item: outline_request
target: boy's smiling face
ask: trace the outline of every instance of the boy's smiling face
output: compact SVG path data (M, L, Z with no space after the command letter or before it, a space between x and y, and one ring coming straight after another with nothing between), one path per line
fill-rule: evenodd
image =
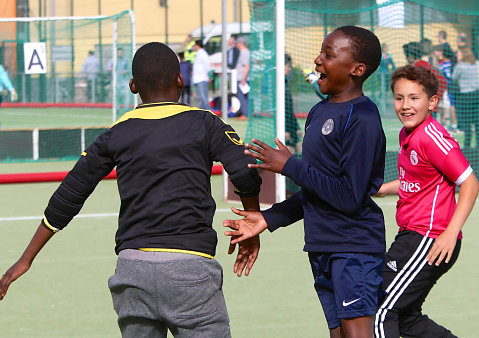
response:
M337 30L327 35L323 42L321 51L314 61L316 65L315 69L319 76L318 82L319 88L322 93L330 95L330 101L335 101L334 97L339 95L343 92L355 86L354 82L351 76L359 63L355 61L351 52L351 48L349 38L342 32Z
M394 107L399 119L406 128L408 135L417 128L417 127L427 119L438 102L436 94L429 98L423 86L417 82L409 80L405 78L400 78L394 85Z

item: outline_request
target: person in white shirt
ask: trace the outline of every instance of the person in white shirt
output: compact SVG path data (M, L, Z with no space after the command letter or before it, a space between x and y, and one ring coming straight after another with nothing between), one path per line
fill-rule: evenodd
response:
M192 79L195 87L197 97L200 101L199 105L201 109L209 110L211 108L209 104L208 94L209 72L210 71L209 56L207 52L203 48L203 44L202 40L197 40L195 43L194 48L196 52L193 67L193 75Z
M246 40L242 37L238 37L236 45L240 52L236 66L237 75L238 79L238 99L240 100L241 106L240 105L241 114L240 119L247 119L249 115L249 105L248 101L249 83L250 56L250 52L246 45Z

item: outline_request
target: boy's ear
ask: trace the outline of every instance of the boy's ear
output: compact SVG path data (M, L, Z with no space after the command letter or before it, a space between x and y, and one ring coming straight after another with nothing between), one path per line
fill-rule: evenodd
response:
M180 88L184 88L184 81L183 77L181 73L179 73L177 77L177 86Z
M361 63L357 62L351 74L352 75L358 77L359 77L363 76L366 70L366 65L363 63Z
M129 83L130 91L134 94L138 94L138 90L137 90L135 82L133 78L131 78Z
M438 103L439 99L437 95L433 95L429 100L428 110L433 111L436 106Z

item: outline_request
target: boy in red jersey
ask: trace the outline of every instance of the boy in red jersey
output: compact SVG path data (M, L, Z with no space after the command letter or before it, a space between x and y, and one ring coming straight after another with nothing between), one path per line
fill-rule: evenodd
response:
M375 333L377 337L455 337L451 332L422 314L422 304L435 283L455 263L460 250L462 234L461 229L474 205L479 189L479 184L468 162L460 150L458 142L431 115L438 101L437 94L439 83L434 73L423 67L408 65L396 70L392 76L391 87L394 94L394 106L398 117L404 126L399 135L400 145L398 161L399 179L382 185L377 195L381 197L392 194L399 194L396 218L400 231L386 254L383 277L386 295L377 313L375 323ZM456 185L460 187L459 198L456 207L455 192Z

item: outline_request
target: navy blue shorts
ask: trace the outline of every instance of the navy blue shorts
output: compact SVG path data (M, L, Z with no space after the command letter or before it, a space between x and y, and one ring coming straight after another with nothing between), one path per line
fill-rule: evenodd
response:
M314 278L314 285L325 314L329 329L337 328L341 324L340 320L344 318L351 318L367 316L372 316L377 312L379 301L382 295L382 288L383 280L382 278L384 255L365 254L355 253L309 253L309 258Z

